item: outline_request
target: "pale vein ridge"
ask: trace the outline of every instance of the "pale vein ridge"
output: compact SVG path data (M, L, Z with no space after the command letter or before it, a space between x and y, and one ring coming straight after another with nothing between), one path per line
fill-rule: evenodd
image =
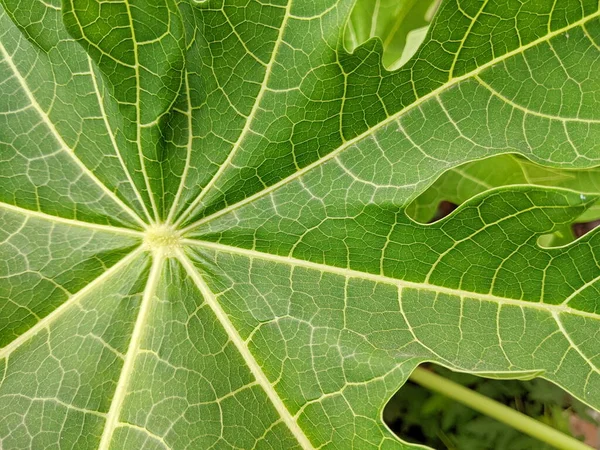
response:
M418 290L424 290L461 297L492 302L499 305L508 305L539 310L549 313L564 313L589 318L600 322L600 316L595 314L575 309L562 304L556 305L508 298L490 294L482 294L455 288L448 288L430 284L401 280L380 275L303 260L287 256L280 256L254 250L250 250L219 243L197 240L185 239L181 242L194 246L207 248L219 252L238 254L253 259L259 259L288 265L294 267L300 267L347 277L369 280L374 282L395 285L401 288L410 288Z
M41 107L35 98L32 91L14 63L8 52L0 42L0 52L7 63L31 104L65 152L70 155L72 159L80 169L84 173L104 192L137 222L137 223L144 227L145 225L138 215L113 192L104 185L96 176L75 154L73 150L68 146L46 113Z
M5 209L27 217L28 218L35 218L47 221L52 223L78 227L87 229L91 231L100 231L133 236L142 238L145 234L140 231L109 225L97 224L88 222L65 218L58 216L51 215L38 211L31 210L6 203L0 201L0 209Z
M98 450L108 450L114 431L119 423L118 419L126 396L127 391L133 372L135 360L140 347L142 337L150 309L151 304L157 287L165 257L159 250L152 255L152 265L140 307L126 354L125 359L106 419L101 440Z
M562 304L566 305L589 287L593 285L600 280L600 276L597 276L588 282L584 284L579 288L572 293L571 295L566 298Z
M230 339L234 344L249 368L258 383L262 388L288 428L303 449L310 450L314 448L265 375L243 340L221 307L216 298L188 257L184 254L182 250L177 251L179 261L184 267L188 274L200 290L205 300L214 313Z
M600 119L586 119L574 117L561 117L529 109L526 107L518 104L503 95L486 82L479 76L475 74L474 78L495 97L514 108L522 112L527 115L535 116L554 121L559 121L564 123L575 122L590 124L600 124Z
M120 272L131 262L141 254L143 248L139 247L137 249L115 264L100 276L88 284L70 297L62 304L49 314L43 318L33 326L0 350L0 359L8 357L9 355L23 344L36 335L42 330L47 328L73 305L77 303L82 298L99 286L115 274Z
M133 46L133 53L135 62L134 66L136 81L136 103L135 107L136 111L136 143L141 166L141 170L143 175L151 204L156 221L159 219L159 215L157 206L155 202L154 195L151 189L150 182L146 170L144 156L142 149L141 134L141 104L140 67L138 49L138 44L136 40L136 36L133 21L129 0L124 0L129 21Z
M591 370L588 374L583 390L585 393L587 390L587 386L589 382L589 378L592 372L600 374L600 370L598 368L579 347L572 339L569 333L564 326L559 316L556 312L553 312L552 315L561 333L565 338L569 344L569 347L573 349L588 365Z
M471 21L466 32L465 33L454 56L449 72L449 81L454 77L454 72L457 61L461 54L467 39L468 39L471 34L474 25L477 23L478 19L488 4L489 0L484 0L474 17L467 16ZM462 10L460 11L464 14Z
M174 215L176 213L181 197L183 193L190 166L190 161L192 153L194 136L193 135L193 109L191 101L191 93L189 87L189 83L187 70L185 70L184 83L187 100L187 109L186 113L187 117L188 135L188 141L186 147L186 159L184 169L181 176L176 194L169 211L166 221L167 223L171 223Z
M88 54L87 58L90 70L90 75L98 103L98 104L108 135L117 157L130 184L148 220L150 221L151 217L146 205L131 176L131 175L126 166L115 138L113 131L109 123L107 115L105 111L103 100L96 77L94 70L94 66L91 58Z
M446 83L418 99L414 102L388 117L374 126L350 140L344 142L341 146L319 159L298 171L261 191L199 220L182 229L182 234L209 221L226 214L256 200L301 177L308 172L334 158L348 148L391 123L400 119L404 114L421 105L430 99L436 97L453 86L467 79L472 79L479 73L501 62L566 32L583 25L591 20L600 16L600 10L577 21L565 27L555 31L493 59L471 71L461 76L449 79Z
M222 175L237 153L246 136L250 131L253 120L259 108L263 96L267 89L267 86L272 72L272 68L277 56L280 46L283 41L283 36L289 16L292 0L288 0L280 28L279 33L272 52L271 58L265 69L265 75L252 109L238 138L234 144L226 159L221 165L215 174L201 192L179 217L174 224L177 226L182 223L202 200Z

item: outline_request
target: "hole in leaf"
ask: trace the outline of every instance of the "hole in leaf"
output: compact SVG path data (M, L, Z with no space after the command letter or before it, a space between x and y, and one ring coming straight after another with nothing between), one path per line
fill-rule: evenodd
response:
M387 403L383 412L383 419L391 430L402 439L412 443L426 445L436 449L497 450L540 450L553 448L539 441L441 394L432 391L409 380ZM421 366L446 378L543 422L568 435L579 436L596 449L600 446L599 431L600 415L552 383L540 378L529 380L501 380L484 378L469 374L455 372L433 364Z
M455 203L449 202L451 201L442 200L438 205L435 213L433 217L428 223L432 223L442 219L454 211L459 205Z
M600 218L599 220L595 220L587 222L573 224L571 228L575 237L578 238L584 235L594 229L600 225Z
M550 248L565 245L585 235L600 225L600 220L593 220L585 222L576 222L569 226L563 227L551 234L543 235L538 239L538 243L541 247Z
M437 180L408 205L406 212L414 220L420 223L431 223L446 217L454 208L475 196L491 189L513 185L528 185L564 188L593 195L600 195L600 168L582 169L566 169L545 167L532 162L521 156L512 154L505 154L490 157L451 168L441 174ZM551 235L542 236L538 242L544 247L557 247L573 241L597 226L600 219L600 202L597 202L582 214L572 226L566 226Z
M375 37L381 40L383 52L383 64L389 70L396 70L406 63L416 52L424 40L430 23L442 0L394 1L375 2L371 0L357 0L348 20L344 33L344 45L348 52L352 53L358 46Z

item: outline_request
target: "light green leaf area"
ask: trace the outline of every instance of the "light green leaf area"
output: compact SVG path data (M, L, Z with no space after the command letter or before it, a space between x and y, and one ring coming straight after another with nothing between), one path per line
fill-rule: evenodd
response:
M468 0L443 2L419 50L397 72L384 69L382 40L370 40L347 53L343 34L354 4L351 0L286 1L64 0L2 0L0 26L0 448L167 449L411 448L388 431L381 418L383 406L420 362L433 361L451 368L501 378L545 376L596 409L600 409L599 263L597 232L557 249L539 246L538 239L572 223L595 203L594 188L583 178L554 187L515 186L464 194L470 199L447 218L427 226L410 218L409 205L447 171L487 157L514 153L552 170L586 170L600 164L600 14L597 1L543 0L514 3Z
M392 69L398 68L414 54L423 40L433 15L439 4L440 0L357 0L347 24L345 32L345 45L348 50L352 51L361 44L374 37L381 39L383 48L383 60L385 67Z
M433 219L440 201L445 200L456 204L460 204L472 197L487 190L502 186L526 184L560 187L594 195L600 193L600 172L597 168L577 170L560 169L544 167L514 155L502 155L468 163L451 169L446 172L431 186L418 197L414 201L407 209L407 213L416 220L420 222L428 222ZM584 222L598 219L600 215L600 207L596 204L587 209L578 220Z

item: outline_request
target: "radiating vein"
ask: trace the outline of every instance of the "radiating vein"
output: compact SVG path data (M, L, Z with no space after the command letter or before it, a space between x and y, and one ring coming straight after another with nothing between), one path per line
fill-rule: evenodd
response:
M99 450L108 450L114 431L118 424L119 417L131 378L133 374L135 361L139 350L144 329L146 325L151 304L154 297L159 280L165 257L160 251L156 251L153 255L152 260L152 265L140 307L134 327L126 354L126 356L117 385L111 403L99 447Z
M33 326L14 340L0 350L0 359L8 357L14 351L42 330L47 328L65 312L72 306L78 303L80 299L100 286L113 275L122 271L130 263L142 253L142 247L139 247L114 265L101 275L74 294L52 312L43 318Z
M73 150L68 146L54 125L45 111L41 107L35 98L32 91L27 83L25 79L19 71L5 47L0 42L0 52L15 76L28 99L43 121L64 151L71 156L72 160L77 164L81 171L87 175L100 189L127 212L141 226L145 225L138 215L113 192L104 185L96 176L77 156Z
M371 135L380 129L397 120L410 111L418 107L429 100L438 96L452 87L465 80L474 78L479 73L495 65L527 50L575 28L579 27L600 16L600 10L564 27L539 38L527 44L517 48L493 59L471 71L461 76L452 78L446 83L418 99L413 103L398 111L356 137L345 142L336 149L305 167L265 189L199 220L183 228L182 234L194 228L226 214L258 199L286 185L337 156L345 150Z
M32 210L9 204L0 201L0 208L14 212L27 217L36 218L57 224L61 224L83 228L93 231L100 231L133 236L142 238L145 234L140 231L109 225L99 224L71 219L51 215L41 212Z
M190 260L180 249L177 254L179 260L200 290L205 300L212 310L223 328L240 353L255 378L267 395L275 408L283 420L302 448L308 450L314 448L287 408L263 372L256 360L220 305L212 292Z
M600 374L599 368L588 358L574 341L573 341L568 332L565 328L557 312L552 313L554 319L558 326L560 331L565 338L569 342L569 347L576 351L580 356L589 366L592 371ZM586 388L584 386L584 391Z
M270 60L266 67L264 78L257 96L251 111L239 136L232 148L226 159L221 165L215 174L196 198L180 216L174 224L177 226L182 223L202 200L215 184L229 166L240 148L247 134L250 132L253 120L257 113L263 96L267 89L273 66L277 56L280 46L283 41L283 36L290 13L291 0L289 0L282 21L277 39L274 46Z
M566 305L589 287L595 284L596 283L600 282L600 275L595 277L591 280L587 282L577 289L562 302L563 305Z
M186 114L188 123L188 142L186 148L186 156L185 165L181 177L177 191L166 220L167 223L171 223L174 215L176 213L181 196L184 190L188 172L190 167L190 163L193 147L193 113L191 99L191 93L189 87L189 83L187 70L185 70L184 83L187 100L187 110Z
M94 69L93 61L89 55L87 57L90 70L90 74L101 114L108 134L116 155L133 190L140 203L140 205L143 209L147 219L151 222L151 216L142 197L135 184L128 169L127 168L122 156L111 127L108 120L108 117L105 110L102 96L100 92Z
M556 116L529 109L516 103L503 95L496 90L477 75L473 77L494 96L503 102L518 110L522 111L525 114L539 117L554 121L559 121L564 123L573 122L577 122L589 124L600 124L600 119L586 119L574 117L566 117Z
M474 17L467 16L471 21L459 44L459 46L455 53L451 66L449 70L449 80L452 80L454 77L454 72L456 64L460 56L465 43L471 34L474 25L477 23L478 19L487 5L490 0L484 0L481 4L479 9Z
M142 172L154 214L154 219L158 220L160 216L158 210L150 184L145 165L145 157L142 150L141 133L141 86L140 67L138 49L138 45L136 39L136 35L129 0L124 0L124 4L125 4L131 32L131 36L133 48L134 64L134 68L136 80L136 103L135 107L136 113L136 143Z
M489 294L484 294L453 288L448 288L430 284L401 280L377 274L370 273L318 263L286 256L281 256L263 252L211 242L192 239L186 239L182 241L190 246L204 247L215 251L241 255L253 259L265 260L287 265L293 267L301 267L327 273L359 279L363 279L397 286L401 288L411 288L473 299L487 301L501 305L511 305L523 308L529 308L543 311L547 313L567 313L572 315L584 317L600 321L600 315L575 309L562 304L556 305L516 299Z

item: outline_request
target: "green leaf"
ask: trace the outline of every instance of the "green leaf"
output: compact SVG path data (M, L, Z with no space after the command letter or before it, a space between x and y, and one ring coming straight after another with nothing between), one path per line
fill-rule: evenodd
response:
M66 0L63 4L63 16L66 29L85 48L110 87L111 96L118 110L116 124L106 124L110 132L123 136L122 145L116 144L116 151L124 153L124 166L137 191L141 193L147 206L146 214L150 220L159 220L163 217L165 196L169 194L164 191L162 156L163 150L161 126L166 121L183 83L184 47L184 28L179 12L173 0L118 1L108 2ZM111 105L110 109L115 110L115 105Z
M394 69L399 67L414 55L424 38L433 15L439 4L439 0L357 0L348 21L345 33L345 46L351 52L370 38L377 37L381 39L383 47L383 61L386 67Z
M474 196L444 220L426 226L409 218L409 204L447 171L478 159L514 153L551 169L586 169L600 164L600 78L600 12L596 1L548 0L521 3L469 0L443 2L416 54L395 72L384 69L382 40L369 40L347 53L343 34L354 4L351 0L285 1L65 0L3 0L0 15L0 346L0 443L5 448L170 448L408 448L380 420L384 405L419 363L431 360L453 369L501 378L544 376L594 408L600 408L598 233L559 248L541 248L537 239L571 224L595 203L593 185L564 184L571 189L524 186L503 187Z
M439 203L444 200L457 204L461 204L470 198L487 190L502 186L511 185L527 184L568 188L576 191L594 195L600 193L600 172L597 168L578 170L559 169L540 166L520 157L512 155L502 155L472 162L451 169L445 173L431 186L424 192L408 207L407 212L416 220L423 222L429 222L433 218ZM584 221L597 220L600 216L599 205L594 205L587 210L579 220Z

